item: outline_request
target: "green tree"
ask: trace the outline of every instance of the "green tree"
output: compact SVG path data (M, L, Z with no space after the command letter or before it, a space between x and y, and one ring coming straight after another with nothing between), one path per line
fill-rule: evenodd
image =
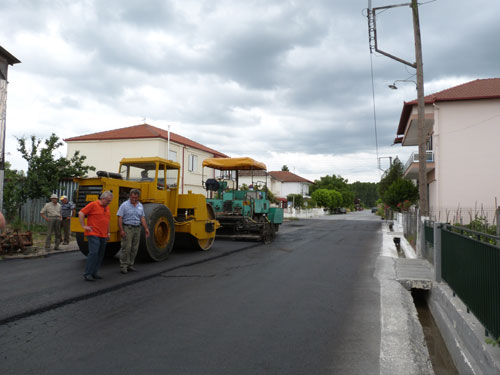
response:
M4 189L4 206L6 217L10 220L14 219L19 210L22 205L26 200L26 196L22 188L26 177L23 171L14 170L10 168L11 166L9 162L5 162Z
M380 197L383 197L386 191L392 183L401 178L403 178L403 166L398 157L396 157L391 166L383 175L379 184L378 191Z
M378 189L378 183L362 182L357 181L349 185L350 190L354 193L355 199L359 199L365 207L372 207L376 206L376 202L379 198Z
M290 194L288 195L287 196L287 201L292 202L294 202L294 208L302 208L304 203L304 200L302 195L300 194Z
M311 194L311 198L320 206L322 207L329 208L331 204L331 197L328 189L318 189Z
M354 201L355 197L354 193L348 189L343 189L345 190L340 191L342 198L341 207L351 207L354 205Z
M338 176L334 175L330 176L329 175L321 177L320 176L320 180L315 180L313 185L310 188L311 195L315 190L322 189L330 189L338 191L347 190L349 189L348 184L348 180L343 178L339 174Z
M287 165L283 165L281 171L289 171L289 169Z
M330 196L330 210L332 210L338 208L342 206L343 200L342 194L338 191L331 189L329 191L328 189Z
M265 185L262 189L262 191L266 192L266 196L268 200L272 203L279 203L275 196L270 189L266 186Z
M400 178L391 184L385 192L383 197L383 201L394 210L401 211L397 204L408 201L413 204L417 201L419 197L418 188L411 181Z
M32 135L28 141L25 137L17 138L18 142L18 150L22 156L28 163L28 167L22 188L26 198L34 199L48 196L59 187L59 179L85 176L89 170L95 170L95 167L83 165L87 156L81 155L76 151L72 157L68 159L63 157L55 158L54 153L63 144L53 132L50 137L44 141Z

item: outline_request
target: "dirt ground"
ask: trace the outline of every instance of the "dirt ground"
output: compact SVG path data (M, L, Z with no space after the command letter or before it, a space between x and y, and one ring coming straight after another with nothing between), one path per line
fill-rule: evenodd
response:
M23 251L19 250L13 251L4 251L0 249L0 260L20 258L28 258L46 256L53 253L78 250L78 246L74 237L75 236L71 236L70 241L68 245L63 245L61 241L61 243L58 250L54 250L54 237L52 237L51 246L50 250L45 248L46 233L40 232L32 232L33 242L33 246L29 246ZM11 231L11 228L7 228L6 232Z

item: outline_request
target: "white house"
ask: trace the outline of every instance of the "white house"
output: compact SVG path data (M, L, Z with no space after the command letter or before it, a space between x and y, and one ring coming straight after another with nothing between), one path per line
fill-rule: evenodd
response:
M286 205L287 195L292 194L300 194L304 197L309 197L309 187L314 183L308 180L288 171L273 171L269 172L261 171L239 171L239 185L246 184L247 186L256 185L262 186L267 182L268 189L273 193L275 197Z
M310 181L289 171L272 171L268 173L272 177L273 181L272 191L279 197L284 198L288 195L293 194L300 194L304 197L309 197L309 187L314 183Z
M486 217L491 224L497 207L500 203L500 175L498 171L500 163L500 78L479 79L432 94L425 97L425 117L427 140L427 178L429 198L429 210L431 218L444 222L460 222L467 223L477 215ZM404 102L395 142L407 146L418 146L417 129L417 101ZM405 165L405 178L418 179L418 150L416 150Z
M64 139L67 144L67 154L69 158L77 151L86 156L86 164L96 167L96 171L100 170L118 172L120 160L125 157L140 157L157 156L178 162L181 166L180 183L180 193L186 193L190 190L194 193L206 194L202 186L202 163L204 159L216 157L228 157L222 153L170 131L170 145L168 147L169 131L146 124L129 127L106 131ZM91 172L88 176L95 176L95 172Z

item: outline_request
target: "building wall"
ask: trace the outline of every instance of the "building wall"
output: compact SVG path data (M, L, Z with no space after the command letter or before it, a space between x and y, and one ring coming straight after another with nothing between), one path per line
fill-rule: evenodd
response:
M495 197L500 199L500 174L498 170L500 163L499 143L500 137L500 99L491 99L489 100L442 102L435 106L434 147L436 162L436 186L430 185L430 203L431 213L442 220L467 222L476 214L487 216L491 224L495 209Z
M81 155L87 156L86 164L96 167L96 172L89 171L89 177L95 176L97 171L101 170L113 172L118 172L120 159L127 157L150 157L157 156L168 159L167 155L168 151L168 143L162 139L138 139L134 140L128 139L126 140L84 141L67 143L67 156L71 157L77 149ZM181 164L180 188L180 193L187 193L189 189L194 193L206 194L202 185L201 170L203 160L214 156L212 154L186 146L170 142L170 149L171 159ZM193 172L188 170L190 155L196 155L196 163Z
M282 183L282 196L285 197L290 194L302 194L302 184L299 182L285 182L287 183Z
M245 185L249 186L253 183L254 185L265 186L266 184L266 176L253 176L253 180L251 176L240 176L238 180L240 188L242 184L247 184ZM269 176L267 176L267 183L268 187L274 195L274 192L272 188L272 181L273 179Z
M202 162L207 158L212 158L214 155L200 150L191 148L186 146L182 146L182 151L179 157L183 159L182 163L184 166L184 193L191 191L194 193L198 193L206 195L206 191L202 185ZM207 180L207 176L213 177L213 170L209 168L206 168L203 176L203 180Z

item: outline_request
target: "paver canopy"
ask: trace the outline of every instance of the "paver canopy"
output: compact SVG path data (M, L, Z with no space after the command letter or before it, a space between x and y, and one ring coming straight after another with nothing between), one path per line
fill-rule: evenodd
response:
M238 158L208 158L203 161L203 167L207 167L219 170L266 170L267 168L265 164L248 157L242 157Z

